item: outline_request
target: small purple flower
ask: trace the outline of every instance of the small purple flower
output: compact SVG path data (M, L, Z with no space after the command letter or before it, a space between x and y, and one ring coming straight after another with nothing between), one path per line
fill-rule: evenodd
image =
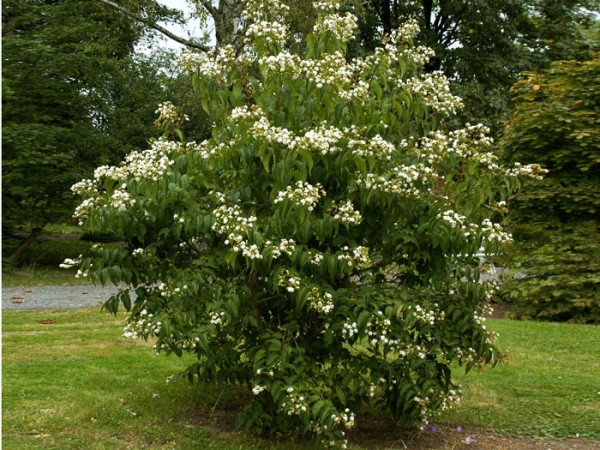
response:
M437 426L433 426L428 430L432 433L436 433L438 431L438 427Z
M462 431L462 427L461 426L457 426L459 427L456 427L454 431L457 433L460 433Z
M474 436L475 435L471 435L465 440L465 444L468 445L472 444L475 441Z

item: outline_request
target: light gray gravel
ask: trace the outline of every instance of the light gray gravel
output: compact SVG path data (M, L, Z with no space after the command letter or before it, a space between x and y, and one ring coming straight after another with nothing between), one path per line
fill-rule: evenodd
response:
M112 295L119 291L119 287L112 285L108 285L104 287L91 285L57 285L59 286L2 287L2 310L20 310L53 309L82 308L100 305Z

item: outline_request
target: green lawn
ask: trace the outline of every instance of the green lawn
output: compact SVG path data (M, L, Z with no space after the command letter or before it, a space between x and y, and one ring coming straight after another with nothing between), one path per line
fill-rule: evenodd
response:
M3 271L2 276L2 286L30 286L53 285L88 284L91 282L86 278L74 278L78 269L62 269L57 266L34 266L28 266L16 268L9 268Z
M247 393L240 389L228 389L215 415L217 424L207 424L208 414L221 390L212 386L191 386L185 382L165 383L166 378L181 369L187 361L174 357L156 357L150 344L121 339L124 314L115 318L95 309L82 310L3 312L3 400L3 445L7 448L144 448L310 448L308 444L286 441L261 440L244 433L231 433L234 408ZM510 349L513 357L509 364L487 371L457 377L466 389L463 406L439 419L447 426L469 425L495 429L507 434L563 437L579 435L583 437L600 438L600 328L594 326L539 323L492 320L489 327L501 333L500 345ZM39 324L52 319L53 324Z

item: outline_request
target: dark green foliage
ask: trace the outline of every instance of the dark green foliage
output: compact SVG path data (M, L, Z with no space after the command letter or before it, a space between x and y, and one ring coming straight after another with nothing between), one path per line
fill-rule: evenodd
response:
M517 81L519 72L530 70L539 70L548 66L551 61L562 59L577 59L589 57L590 47L599 46L584 36L585 28L596 18L589 12L598 9L598 0L553 0L549 1L527 0L427 0L419 1L369 0L366 7L365 23L369 22L374 26L361 28L365 46L370 47L373 43L371 36L381 31L388 32L410 18L416 18L423 29L417 41L433 48L436 52L436 58L428 65L427 70L441 70L454 81L453 91L465 100L465 107L454 124L469 122L485 124L497 132L504 121L511 117L509 88Z
M3 224L5 232L38 230L50 221L63 220L71 215L74 200L69 189L71 185L98 165L118 162L129 151L145 147L150 136L155 135L154 112L159 101L165 97L164 76L159 73L160 59L133 56L134 45L142 36L143 30L134 21L95 2L63 1L3 1L3 173Z
M506 150L508 159L515 161L536 161L551 170L543 182L525 188L514 203L513 221L522 224L517 231L527 225L525 232L517 233L520 248L519 263L528 277L514 282L513 293L519 313L527 317L586 322L600 321L600 280L599 271L600 254L598 222L600 215L600 131L597 120L600 109L600 59L585 62L569 61L558 62L545 72L528 74L526 79L516 84L513 90L516 106L515 117L508 125L502 145Z
M513 270L526 273L528 278L512 280L508 284L509 298L515 302L516 308L512 313L514 317L589 323L600 323L600 233L596 222L586 222L570 228L564 226L553 229L523 225L516 227L515 237L519 243L520 256Z

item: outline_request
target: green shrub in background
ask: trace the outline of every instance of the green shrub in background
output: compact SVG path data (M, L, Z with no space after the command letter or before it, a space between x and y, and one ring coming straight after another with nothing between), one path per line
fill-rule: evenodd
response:
M513 317L591 323L600 322L600 233L596 222L582 222L576 226L552 228L532 225L516 225L514 231L515 241L519 242L519 255L513 266L514 272L526 273L526 278L516 278L507 283L505 288L509 293L507 298L515 303L515 310L510 313Z
M502 144L509 160L526 162L535 160L550 170L542 182L524 188L513 203L512 221L516 223L515 236L518 250L514 264L517 270L525 273L526 277L514 280L506 286L514 302L516 316L554 320L567 320L579 322L598 322L600 318L600 232L598 220L600 216L600 128L598 124L600 109L600 59L589 61L563 61L555 63L545 72L527 74L527 78L516 84L513 89L516 108L513 120L508 124Z
M357 22L353 15L338 15L336 1L314 2L320 16L301 56L286 51L285 7L273 0L250 2L245 15L246 48L237 54L228 46L210 54L185 53L180 60L193 72L193 85L202 95L202 105L214 122L211 139L200 143L186 142L178 126L185 118L168 102L159 109L166 135L145 152L132 153L120 167L98 167L94 180L84 180L72 188L84 198L75 215L92 231L123 234L128 248L97 247L78 264L82 274L97 282L126 282L139 299L132 307L128 289L108 301L105 308L115 313L121 300L131 313L125 335L138 338L156 337L156 352L197 354L198 361L180 375L208 382L246 385L254 395L237 423L261 432L311 431L327 443L343 442L344 430L353 426L355 412L378 400L400 421L418 423L459 400L460 392L451 380L450 364L455 361L468 369L497 362L499 356L483 318L490 293L473 262L475 253L495 250L509 238L493 220L499 218L520 174L538 175L544 171L537 165L501 169L481 126L446 133L438 125L460 105L442 74L419 74L431 51L410 45L418 27L412 22L386 38L379 50L367 58L346 59L346 42L351 39Z

